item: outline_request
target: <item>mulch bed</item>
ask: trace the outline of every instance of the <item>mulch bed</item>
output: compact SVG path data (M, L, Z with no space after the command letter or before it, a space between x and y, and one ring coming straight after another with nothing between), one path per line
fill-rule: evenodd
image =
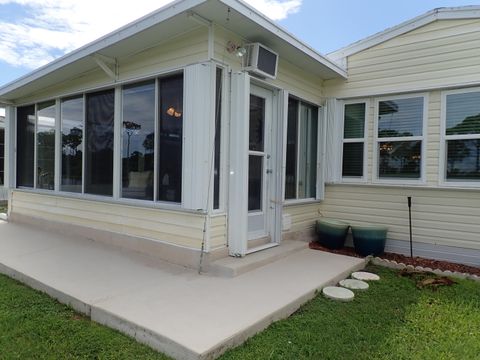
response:
M445 271L450 270L448 271L472 274L480 276L480 268L466 265L437 260L429 259L418 257L411 258L405 255L390 253L385 253L379 258L396 261L398 263L403 263L406 265L421 266L425 268L438 269ZM337 254L350 256L359 258L363 258L363 257L355 253L354 248L346 247L338 250L334 250L324 247L317 242L311 242L308 246L312 249L324 251Z

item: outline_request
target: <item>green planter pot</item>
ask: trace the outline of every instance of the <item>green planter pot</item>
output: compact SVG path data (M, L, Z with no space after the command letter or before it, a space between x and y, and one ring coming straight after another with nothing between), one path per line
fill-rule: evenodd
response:
M388 228L384 226L372 225L352 225L352 231L353 239L355 250L359 255L363 256L374 255L376 256L384 253L387 232Z
M348 232L349 224L345 222L337 220L325 218L323 218L317 221L316 229L318 237L318 241L321 245L326 247L330 249L339 249L344 246L347 233Z

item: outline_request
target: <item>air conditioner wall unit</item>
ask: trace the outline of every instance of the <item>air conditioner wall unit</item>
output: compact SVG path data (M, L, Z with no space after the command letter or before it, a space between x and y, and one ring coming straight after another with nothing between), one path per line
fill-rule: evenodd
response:
M255 75L259 76L263 78L268 78L275 79L277 75L278 65L278 59L279 57L277 53L265 46L259 43L253 43L245 45L247 52L244 58L244 68L249 72Z

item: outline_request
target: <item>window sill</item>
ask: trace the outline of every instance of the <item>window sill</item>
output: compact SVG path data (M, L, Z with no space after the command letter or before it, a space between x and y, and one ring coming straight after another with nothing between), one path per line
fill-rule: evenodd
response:
M319 200L312 198L308 198L310 199L299 199L285 200L284 202L284 206L288 207L289 206L304 205L321 203L321 200Z

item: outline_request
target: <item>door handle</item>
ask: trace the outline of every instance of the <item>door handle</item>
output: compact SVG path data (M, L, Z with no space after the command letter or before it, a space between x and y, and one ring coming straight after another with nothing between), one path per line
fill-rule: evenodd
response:
M267 169L266 172L268 174L272 174L273 172L273 170L271 169Z

